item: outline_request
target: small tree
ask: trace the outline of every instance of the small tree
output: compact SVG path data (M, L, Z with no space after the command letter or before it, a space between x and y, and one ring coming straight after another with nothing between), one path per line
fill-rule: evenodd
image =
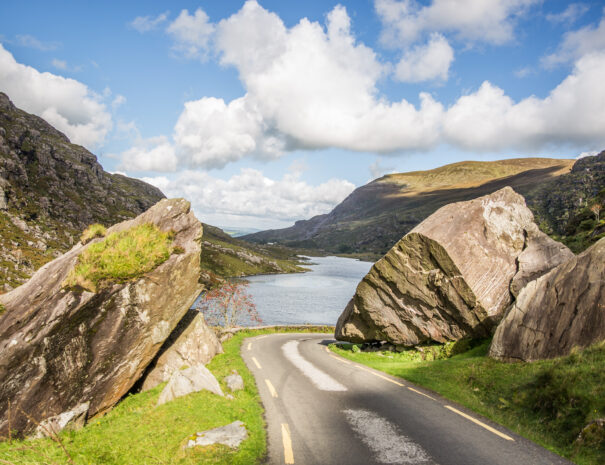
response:
M247 290L248 283L241 281L226 281L219 287L207 291L201 298L197 305L197 309L203 313L206 320L210 325L231 328L238 325L243 325L262 324L262 320L258 314L256 307L252 299Z
M597 223L600 221L600 212L602 208L602 205L599 203L594 203L590 208L590 209L595 215L595 216Z

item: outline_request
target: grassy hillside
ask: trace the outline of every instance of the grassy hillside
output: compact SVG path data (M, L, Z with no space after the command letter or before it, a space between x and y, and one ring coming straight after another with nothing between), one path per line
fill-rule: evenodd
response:
M353 345L331 346L332 350L344 357L426 387L479 413L538 443L545 447L582 465L600 465L605 463L605 434L595 429L581 441L576 440L583 428L593 420L605 417L605 342L582 351L578 351L567 357L530 363L518 363L512 364L496 361L486 356L489 345L488 340L469 351L446 359L450 346L428 346L418 350L410 350L402 353L380 352L367 353L353 350Z
M322 249L331 253L350 254L362 254L376 258L387 252L400 238L437 209L449 203L468 200L491 193L507 185L524 195L529 195L540 186L569 172L574 162L570 160L535 158L526 158L487 162L462 162L444 166L433 170L387 175L357 189L331 212L305 221L300 221L290 228L259 232L242 238L257 243L275 242L294 247Z
M211 272L222 277L232 277L249 276L259 274L292 273L306 271L301 260L296 256L297 252L282 246L261 245L248 243L230 236L219 228L205 224L202 241L202 258L201 265L203 270Z

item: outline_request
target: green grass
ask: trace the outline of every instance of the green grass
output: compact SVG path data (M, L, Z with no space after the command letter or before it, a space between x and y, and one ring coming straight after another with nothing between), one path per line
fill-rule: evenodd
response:
M267 451L264 412L253 376L247 368L240 354L240 348L244 339L252 336L285 332L333 332L334 327L319 327L310 329L286 328L241 331L223 344L224 353L216 356L207 366L220 382L224 392L229 392L223 381L235 368L244 380L244 390L233 393L234 399L230 400L207 392L194 393L158 407L156 405L163 384L149 391L128 396L104 417L92 420L81 430L61 433L60 438L76 465L102 464L107 465L148 465L152 464L181 465L233 464L248 465L261 463ZM70 463L59 445L49 439L27 441L0 442L0 463L19 465L30 465L43 463L64 464ZM236 451L221 445L183 450L183 446L191 436L198 432L226 425L240 419L245 425L249 436Z
M432 360L428 353L439 353L437 349L426 348L424 353L412 350L401 353L382 352L368 353L353 350L354 345L330 346L333 351L349 359L424 386L493 420L553 451L582 465L595 465L605 463L605 437L596 437L590 442L580 445L574 442L583 427L593 419L605 417L605 342L558 359L526 363L507 364L486 357L489 341L470 350L448 359Z
M103 237L106 235L106 228L102 224L96 223L86 228L83 232L80 239L81 243L85 244L96 238Z
M1 315L6 311L6 307L1 303L0 304L0 315Z
M77 266L70 272L64 283L65 287L79 287L95 292L100 284L111 282L125 282L140 276L152 270L168 259L173 250L172 243L174 233L161 231L154 224L143 224L124 231L111 234L101 241L91 245L79 255Z

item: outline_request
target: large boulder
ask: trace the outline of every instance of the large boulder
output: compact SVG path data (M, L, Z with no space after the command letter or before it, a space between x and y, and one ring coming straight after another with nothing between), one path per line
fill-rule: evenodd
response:
M64 288L64 281L77 262L79 255L100 238L84 245L79 243L68 252L41 268L28 282L0 298L7 310L0 316L0 434L7 435L7 407L9 400L12 407L12 429L25 433L34 426L22 411L38 421L67 411L84 402L90 402L89 418L106 412L133 386L201 291L199 282L202 226L191 211L189 203L181 198L161 201L135 219L120 223L108 229L107 233L123 231L142 224L153 223L162 231L173 231L175 252L163 263L139 278L120 284L107 284L95 292Z
M144 376L141 389L145 391L151 389L161 383L169 380L173 373L183 368L207 363L217 354L223 352L222 346L213 330L206 325L203 315L198 311L191 308L181 320L171 335L166 341L154 360L150 365Z
M582 253L525 286L508 312L497 328L489 352L491 357L507 361L530 361L568 355L574 347L583 348L605 339L605 238Z
M204 390L207 390L222 397L224 396L221 388L218 382L212 373L202 364L176 371L171 377L159 396L157 406L162 405L175 399L186 395Z
M546 272L571 254L565 247L558 244L539 231L523 198L508 186L492 194L469 201L450 204L440 209L417 226L400 240L370 271L357 287L356 293L338 320L335 333L337 339L354 342L375 341L388 341L396 345L411 346L430 341L444 342L469 337L488 336L511 302L511 283L515 278L519 287L529 275L534 277ZM519 266L519 256L524 257L523 267Z

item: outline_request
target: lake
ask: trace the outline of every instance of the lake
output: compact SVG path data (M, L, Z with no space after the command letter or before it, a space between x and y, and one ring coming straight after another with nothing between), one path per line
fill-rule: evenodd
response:
M304 265L312 270L306 273L294 274L262 275L244 278L250 282L248 290L252 297L259 313L265 325L298 324L336 324L338 318L355 292L357 285L370 269L373 263L338 257L311 257L311 265Z

